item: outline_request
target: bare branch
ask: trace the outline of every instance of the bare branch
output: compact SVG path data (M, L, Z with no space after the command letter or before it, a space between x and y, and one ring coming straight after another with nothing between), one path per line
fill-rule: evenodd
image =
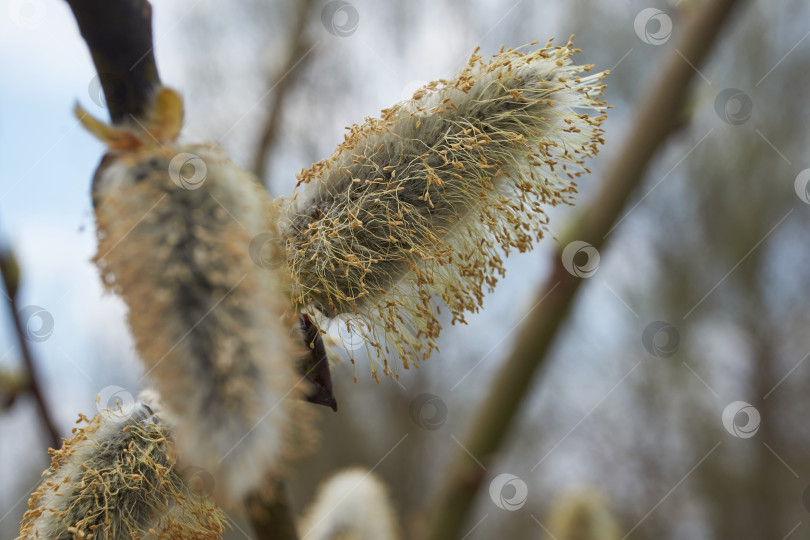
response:
M544 361L558 330L566 319L582 280L571 275L561 266L561 253L557 253L555 265L540 295L544 304L530 316L522 328L512 355L502 368L487 397L471 423L471 430L463 444L464 450L453 456L451 468L441 487L437 503L433 505L428 539L441 540L463 537L462 527L485 477L475 459L487 466L498 450L510 425L531 385L533 376ZM696 9L681 35L681 39L669 53L657 77L647 91L622 150L607 172L600 192L591 207L584 210L566 239L586 241L598 249L620 215L630 195L641 182L648 163L667 138L679 117L688 86L696 75L695 66L700 66L707 56L723 24L728 18L738 0L712 0L704 2Z

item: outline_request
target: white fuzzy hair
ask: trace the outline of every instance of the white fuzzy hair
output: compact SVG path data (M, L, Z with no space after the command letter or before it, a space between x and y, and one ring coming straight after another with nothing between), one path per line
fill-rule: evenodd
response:
M277 226L277 208L256 178L235 165L217 145L183 145L173 142L179 128L169 130L168 140L157 142L137 131L118 133L126 128L106 128L90 122L89 128L111 145L94 178L93 193L99 244L95 260L107 287L122 297L129 308L128 321L148 376L175 422L175 437L184 461L214 475L216 500L224 504L239 504L244 496L261 482L264 473L277 471L289 450L288 441L295 428L290 402L300 397L294 366L302 348L293 336L299 326L291 309L288 281ZM179 116L159 111L183 106L178 95L165 88L155 106L157 120Z
M370 471L360 468L351 468L338 473L326 481L319 489L316 498L299 524L299 534L302 540L396 540L400 538L398 521L390 500L387 488L381 480Z

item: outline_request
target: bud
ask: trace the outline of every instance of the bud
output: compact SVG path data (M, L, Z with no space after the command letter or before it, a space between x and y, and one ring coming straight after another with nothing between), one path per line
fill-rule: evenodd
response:
M18 291L20 275L20 270L15 256L10 248L0 249L0 267L8 296L15 299Z

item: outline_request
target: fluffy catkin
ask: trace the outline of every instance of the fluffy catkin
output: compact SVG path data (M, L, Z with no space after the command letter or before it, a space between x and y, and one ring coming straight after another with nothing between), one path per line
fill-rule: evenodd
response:
M174 142L179 127L164 126L183 116L172 109L183 106L175 93L164 88L156 99L152 120L147 119L141 131L107 127L84 116L84 124L111 147L94 177L93 196L98 233L98 251L95 261L108 288L121 296L129 307L128 321L148 375L177 422L175 436L184 460L211 473L215 479L215 494L220 502L236 503L268 473L281 463L294 424L290 401L299 397L293 362L301 354L290 333L299 326L291 312L288 279L277 229L277 208L256 178L231 162L219 147L212 145L179 145Z
M571 58L576 51L570 42L564 47L547 46L529 53L508 49L486 60L474 53L466 67L453 78L430 83L410 99L382 112L382 117L351 128L333 155L299 174L299 185L288 204L283 229L290 271L296 281L294 299L301 309L331 317L346 313L350 322L356 315L374 353L384 359L392 352L407 368L409 360L424 360L434 350L441 327L434 296L440 297L456 321L464 322L464 312L479 310L486 289L491 289L503 274L502 257L513 249L524 251L543 236L546 223L544 206L570 202L577 177L588 171L583 161L597 154L607 105L600 100L605 72L585 75L593 67L572 65Z
M51 467L43 473L44 479L29 501L29 509L24 515L18 540L129 539L220 539L224 530L225 516L204 494L196 492L187 485L177 468L169 429L150 405L139 401L128 415L119 410L105 410L90 420L81 415L79 422L88 422L84 426L75 428L73 436L57 451L52 450Z
M319 489L316 498L299 524L299 534L303 540L396 540L400 538L398 521L390 500L387 488L379 478L369 471L361 468L353 468L339 472L325 482Z

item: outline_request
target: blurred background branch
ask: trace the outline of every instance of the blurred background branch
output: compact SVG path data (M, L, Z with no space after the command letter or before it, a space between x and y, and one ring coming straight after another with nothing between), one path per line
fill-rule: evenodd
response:
M255 540L298 540L296 526L289 500L285 483L278 479L268 478L262 487L247 497L245 505L247 514L255 533Z
M32 396L36 404L40 420L46 432L48 444L54 449L59 449L61 445L61 440L43 393L38 374L37 366L30 349L25 329L19 315L18 295L20 278L20 270L11 248L5 248L0 253L0 271L5 289L18 346L24 363L24 369L27 382L25 388Z
M434 540L461 538L466 517L485 478L481 465L491 463L534 380L534 375L543 364L549 349L566 319L582 280L568 272L563 265L562 252L558 250L551 273L538 296L541 306L528 316L521 329L511 356L499 371L485 399L472 420L470 433L463 441L441 486L437 503L431 506L431 522L428 538ZM711 0L696 7L678 41L663 62L658 75L644 94L647 98L640 105L633 124L619 154L605 173L600 190L590 207L581 212L559 243L562 247L575 240L585 241L600 250L631 195L641 182L647 165L680 119L690 83L698 74L697 69L708 55L721 29L739 0Z
M272 95L257 143L257 147L251 170L269 188L270 182L268 171L268 159L273 150L278 135L282 110L289 91L295 84L297 77L300 71L295 69L303 59L310 47L306 34L306 27L311 18L314 0L301 0L295 3L295 8L287 49L287 57L275 78L275 82L266 91Z

